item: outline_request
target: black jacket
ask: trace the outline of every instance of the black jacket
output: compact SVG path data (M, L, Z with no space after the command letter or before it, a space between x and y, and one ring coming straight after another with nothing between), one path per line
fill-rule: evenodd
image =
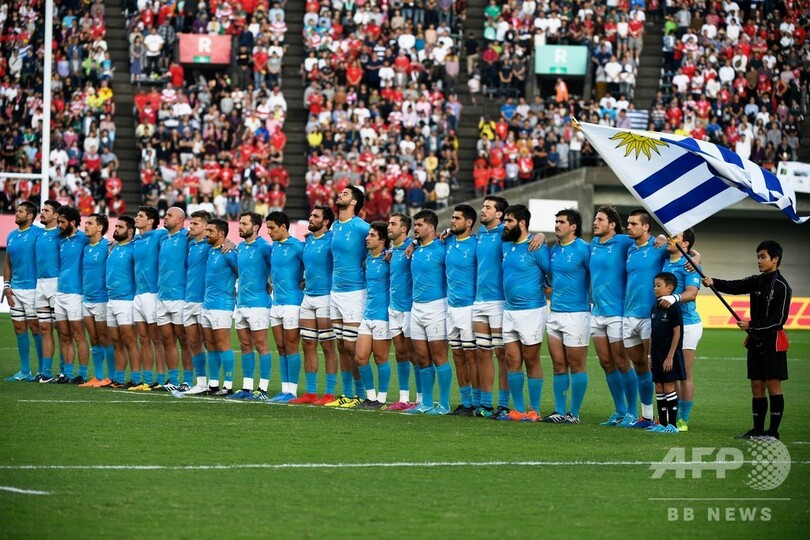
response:
M764 337L770 334L775 337L776 332L782 329L788 317L792 294L792 289L778 270L772 273L763 273L738 280L729 280L713 279L714 286L720 292L732 294L750 294L750 306L751 320L749 332L754 335L760 335Z

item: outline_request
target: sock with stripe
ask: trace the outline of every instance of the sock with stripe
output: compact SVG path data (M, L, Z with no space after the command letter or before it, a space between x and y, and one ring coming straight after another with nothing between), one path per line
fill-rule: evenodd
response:
M587 372L571 373L571 414L576 417L579 417L581 408L586 392L588 384L588 376Z
M143 378L143 383L150 385L153 384L154 380L154 375L152 370L143 370L142 374Z
M30 338L27 332L16 334L17 347L20 363L20 371L23 373L30 373Z
M677 392L673 391L665 395L668 423L675 426L677 417L678 409L678 403Z
M681 420L688 423L690 417L693 401L679 401L678 406L678 415Z
M480 393L480 406L492 409L493 405L493 394L491 391L487 391L481 390Z
M385 362L377 366L378 380L379 385L378 388L378 399L380 398L380 394L385 394L386 396L389 389L391 376L391 366L389 361Z
M221 352L221 357L224 379L224 388L231 389L233 385L234 372L235 368L235 356L232 349L230 349Z
M508 379L510 391L513 403L514 409L521 413L526 413L524 393L523 390L525 379L524 371L517 371L515 372L508 372Z
M42 373L43 365L43 361L42 336L41 334L34 334L33 336L36 355L37 357L37 373Z
M449 362L435 368L439 384L439 403L445 408L449 410L450 406L450 397L453 373Z
M567 395L570 384L570 376L568 372L561 374L555 374L553 377L553 386L555 407L554 411L562 415L566 414L567 404Z
M212 387L219 387L220 379L220 370L222 362L221 353L220 351L209 351L208 354L209 380L209 385Z
M472 407L472 389L471 385L467 385L459 388L461 400L461 405L468 408Z
M398 383L400 392L405 392L406 390L409 394L410 386L410 377L411 365L409 361L402 362L397 362L397 367Z
M498 395L498 406L504 408L508 408L510 400L510 392L508 387L504 389L499 388Z
M168 383L174 386L179 386L179 369L169 369L167 372Z
M341 371L341 376L343 395L348 398L354 397L353 382L353 375L351 370L346 371Z
M471 396L472 400L472 407L479 407L481 404L481 393L480 389L476 388L472 388Z
M357 396L363 399L376 400L376 394L374 390L374 384L373 371L370 363L359 367L358 370L364 386L366 390L364 392L361 396Z
M253 386L253 378L255 370L256 362L256 354L252 351L242 355L241 358L242 369L243 379L243 388L247 389L248 388L244 381L249 378L250 386L251 390Z
M108 378L112 378L115 371L115 358L114 347L111 345L107 345L109 346L104 347L104 354L106 362Z
M625 402L627 409L627 413L637 416L638 388L638 379L635 370L631 367L628 371L622 374L622 380L625 398Z
M422 384L422 403L425 408L434 408L434 396L435 372L432 366L429 366L425 368L421 368L420 373Z
M100 380L104 378L104 348L100 345L93 345L91 348L91 355L93 366L94 378L98 379Z
M79 367L78 374L81 378L85 380L85 381L88 380L88 376L89 366L85 364L84 366L80 364Z
M53 376L53 357L44 357L43 360L42 374L49 378Z
M666 426L668 423L668 414L666 396L663 392L657 393L655 394L658 413L659 424Z
M655 387L652 378L652 374L649 370L647 373L638 375L638 383L639 397L641 402L642 416L647 419L652 419L653 415L653 399L655 391Z
M605 374L610 393L614 402L614 409L617 414L624 416L627 411L622 378L622 374L617 370L612 370L614 371Z
M272 357L271 353L259 356L259 389L266 392L268 388L272 367Z
M331 374L327 373L325 377L325 394L334 396L337 382L337 374ZM317 379L317 373L316 376Z
M540 409L541 399L544 380L543 378L536 378L528 377L527 381L528 385L529 402L529 406L537 412L539 413Z

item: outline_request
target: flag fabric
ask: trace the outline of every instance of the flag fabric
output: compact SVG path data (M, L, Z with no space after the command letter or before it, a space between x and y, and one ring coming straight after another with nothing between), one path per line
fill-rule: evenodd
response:
M586 123L577 123L589 142L628 189L655 218L668 234L672 235L693 226L714 214L748 197L760 203L776 206L796 223L804 223L809 217L798 217L794 190L769 172L729 150L714 144L677 135L637 130L621 129Z
M649 127L649 110L642 110L632 109L625 112L630 121L630 128L643 130Z

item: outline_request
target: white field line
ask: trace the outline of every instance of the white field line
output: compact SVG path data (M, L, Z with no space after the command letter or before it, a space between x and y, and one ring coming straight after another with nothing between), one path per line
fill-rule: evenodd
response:
M21 489L9 486L0 486L0 491L5 491L17 494L30 495L51 495L51 492L42 491Z
M155 403L154 399L142 399L138 400L16 400L20 403L54 403L58 404L77 403L84 404L82 403L104 404L111 403L115 404L126 403ZM174 404L185 403L195 403L199 404L204 403L210 403L213 401L199 400L177 400L175 401L167 401L166 403Z
M356 469L379 468L410 468L497 467L552 467L556 466L579 467L613 467L624 466L635 467L660 465L661 461L578 461L493 461L475 462L461 461L427 462L327 463L278 463L189 465L0 465L0 470L94 470L117 471L170 470L184 471L211 470L234 470L257 469L275 470L292 469ZM794 465L810 465L810 461L790 461ZM727 464L754 464L754 461L731 462ZM684 466L701 464L703 462L682 462Z

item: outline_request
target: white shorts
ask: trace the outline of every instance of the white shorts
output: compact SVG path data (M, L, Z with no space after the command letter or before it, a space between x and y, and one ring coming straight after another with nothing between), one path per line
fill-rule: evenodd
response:
M696 323L694 324L684 325L683 344L682 349L695 351L702 336L703 330L702 323Z
M388 321L363 319L358 330L358 335L371 335L373 340L379 340L379 341L391 339L391 335Z
M14 307L9 308L11 319L15 321L23 321L27 319L37 319L36 300L36 289L12 289L14 296L15 303Z
M299 325L300 306L292 305L273 305L269 312L270 322L270 326L277 326L282 325L285 330L297 329Z
M549 337L553 337L562 341L565 346L570 347L587 347L590 337L590 312L559 312L551 311L548 320L546 328Z
M36 289L36 305L37 309L42 309L49 308L52 312L55 308L55 306L58 278L45 278L37 280Z
M504 301L488 301L486 302L474 302L473 307L473 323L485 323L489 325L490 329L503 329L503 321Z
M411 312L409 311L405 312L394 310L389 307L388 313L389 317L389 328L392 338L402 334L406 338L410 338L411 334Z
M642 344L642 340L649 340L651 335L651 322L649 318L624 317L623 321L622 331L624 347L629 348Z
M475 348L475 335L473 329L473 307L472 305L463 307L447 307L446 329L447 335L452 347L454 341L458 342L455 348L459 348L458 344L466 344L470 348Z
M183 309L183 326L190 326L202 323L201 322L202 306L202 302L184 302Z
M330 295L330 318L333 320L341 320L345 323L361 323L366 301L366 290L359 290L348 292L332 292Z
M314 320L320 318L330 318L330 295L326 295L314 296L304 295L300 309L299 318L305 320Z
M184 325L184 317L183 312L184 304L184 300L158 300L157 305L156 314L157 324L160 326L168 324L180 325Z
M92 317L97 322L105 322L106 324L107 318L108 302L98 303L91 303L85 302L83 305L83 317Z
M523 310L505 310L503 317L503 339L504 343L520 341L520 343L527 346L536 345L542 343L544 331L546 327L548 315L548 307L544 306L540 308Z
M201 323L204 328L209 328L213 330L226 329L230 329L233 318L233 312L228 310L211 310L203 308L201 314Z
M447 334L446 322L447 314L447 298L424 303L413 302L412 306L411 317L411 339L415 340L432 341L447 340Z
M235 329L246 329L248 328L252 331L267 330L270 326L270 309L261 307L237 307L234 315Z
M110 327L129 326L133 325L133 306L134 302L129 300L109 300L107 304L107 325Z
M148 324L155 324L157 321L157 293L143 293L136 295L134 298L133 311L134 322L145 322Z
M591 337L607 337L610 343L622 341L622 332L623 320L621 316L591 316Z
M55 309L55 317L56 321L82 321L83 309L82 296L79 294L57 293Z

